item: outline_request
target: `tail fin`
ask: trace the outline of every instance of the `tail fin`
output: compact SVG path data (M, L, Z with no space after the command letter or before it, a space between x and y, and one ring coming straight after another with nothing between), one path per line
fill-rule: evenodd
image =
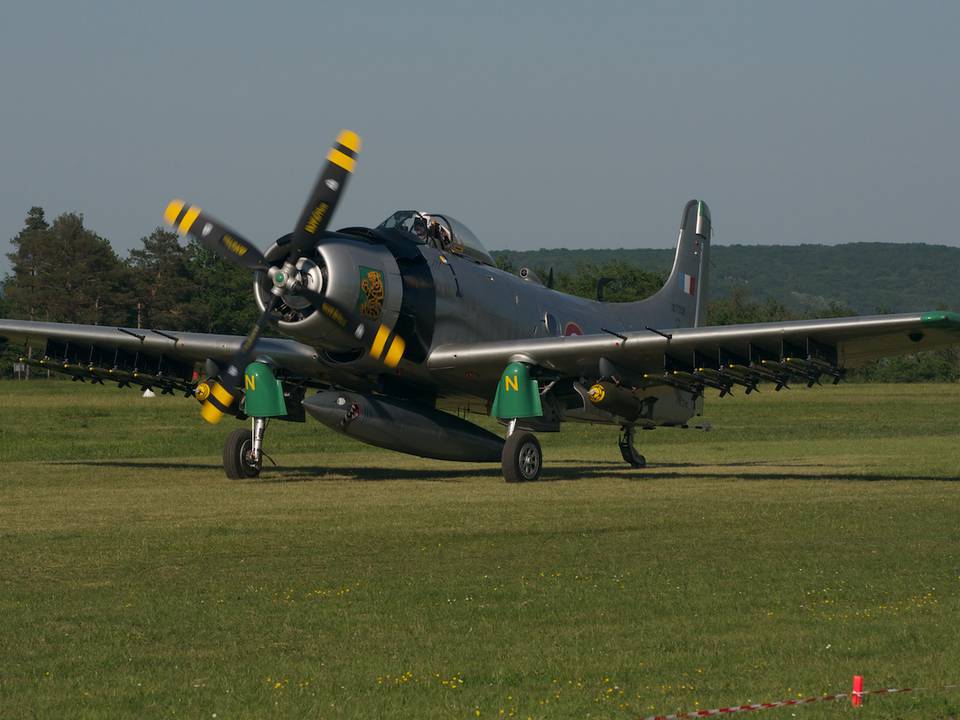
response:
M625 305L629 308L632 323L665 329L669 328L696 327L706 324L706 317L711 219L709 210L705 202L691 199L684 208L673 268L666 283L658 292L646 299Z

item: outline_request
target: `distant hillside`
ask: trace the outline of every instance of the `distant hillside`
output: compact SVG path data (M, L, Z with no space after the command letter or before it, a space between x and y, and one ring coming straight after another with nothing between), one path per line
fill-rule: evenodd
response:
M814 310L834 302L852 308L860 314L938 309L960 310L960 248L926 244L850 243L841 245L759 246L714 246L711 250L710 290L712 298L727 295L736 287L747 288L752 298L775 298L792 310L805 311ZM675 250L667 249L570 250L564 249L543 249L535 251L496 251L493 256L504 256L518 269L525 266L538 269L571 272L580 264L617 261L636 265L644 269L666 272L671 268Z

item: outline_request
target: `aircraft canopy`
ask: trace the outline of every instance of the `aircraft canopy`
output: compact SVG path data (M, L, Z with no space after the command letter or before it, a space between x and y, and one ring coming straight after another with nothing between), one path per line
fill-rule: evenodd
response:
M410 210L402 210L394 213L377 227L385 229L396 229L405 231L421 244L428 244L440 250L444 250L469 258L486 265L494 266L495 262L488 252L474 234L464 224L447 214Z

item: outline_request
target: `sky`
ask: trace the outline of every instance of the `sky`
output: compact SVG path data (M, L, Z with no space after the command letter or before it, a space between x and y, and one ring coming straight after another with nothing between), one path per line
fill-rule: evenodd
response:
M123 257L159 224L168 199L184 197L264 247L292 228L336 132L349 127L363 137L363 154L331 226L376 225L395 210L411 208L449 213L469 226L489 249L673 247L682 207L693 196L709 202L717 244L783 244L867 241L959 244L951 219L960 183L960 100L956 76L960 66L960 2L536 2L489 0L302 2L35 2L6 5L0 29L0 243L7 252L31 205L41 205L49 218L68 211L83 213L88 227L110 240Z

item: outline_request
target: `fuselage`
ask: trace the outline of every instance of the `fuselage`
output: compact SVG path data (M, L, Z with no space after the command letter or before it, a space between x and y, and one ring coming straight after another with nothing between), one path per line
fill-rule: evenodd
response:
M382 324L404 335L406 348L395 373L430 384L423 364L432 349L447 344L467 342L475 343L597 333L607 330L636 330L649 322L628 303L602 303L568 295L463 255L416 242L399 231L352 229L338 233L328 233L317 246L317 263L322 269L322 291L336 307L363 307L366 333L376 333ZM302 313L278 324L284 333L317 349L320 361L364 375L382 368L382 364L335 316L305 305ZM368 308L362 286L372 272L382 279L383 296L377 308ZM257 297L262 307L266 291L259 280Z
M368 389L389 394L452 400L458 403L473 397L480 408L491 399L496 387L469 372L440 380L425 365L431 351L445 345L506 341L557 336L633 331L652 326L668 328L692 324L688 305L655 301L649 309L641 303L604 303L567 295L500 269L481 259L423 242L399 229L349 228L336 233L327 233L317 244L315 262L319 269L315 290L322 292L333 308L356 309L364 319L360 337L338 317L337 312L302 304L300 310L288 308L287 319L279 323L282 332L317 349L317 361L326 365L326 374L334 384L355 389ZM682 422L693 413L695 402L669 388L650 391L659 397L661 407L678 407L681 413L670 413L669 422ZM402 337L403 355L393 367L383 363L397 339ZM261 308L268 288L260 279L257 283L257 297ZM372 305L369 291L371 284L383 292Z

